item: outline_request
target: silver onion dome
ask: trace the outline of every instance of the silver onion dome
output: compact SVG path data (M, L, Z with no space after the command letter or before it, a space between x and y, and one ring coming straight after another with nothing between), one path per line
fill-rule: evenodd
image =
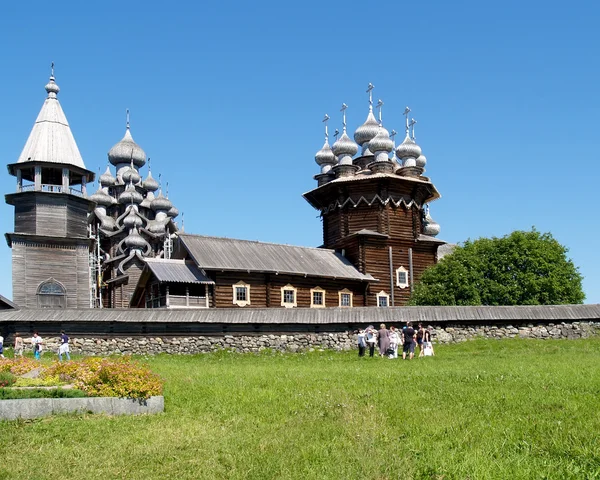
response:
M396 156L400 159L412 158L417 159L421 154L421 148L409 137L408 132L404 140L396 149Z
M393 141L389 138L389 134L385 128L381 127L379 131L375 137L369 141L368 145L368 149L373 153L380 152L391 152L394 147Z
M105 206L109 206L113 204L113 198L107 194L101 189L103 188L99 188L98 191L93 194L89 197L90 200L94 202L98 205Z
M416 166L422 168L424 168L427 162L427 159L425 155L421 154L420 156L416 158Z
M130 183L125 190L120 196L118 200L119 203L125 205L133 203L139 205L143 200L143 196L136 190L134 186Z
M356 142L362 147L366 143L373 139L378 133L379 125L373 114L371 107L366 120L362 125L358 127L354 134L354 138Z
M123 219L123 224L126 228L130 229L135 227L139 228L143 225L143 221L137 213L135 209L131 208L128 215Z
M335 156L327 140L326 140L322 148L316 153L315 158L316 163L320 166L327 165L331 165L335 164Z
M161 234L165 232L166 225L166 221L162 222L158 220L152 220L147 227L148 231L154 234Z
M356 143L351 140L345 131L338 140L333 144L332 149L333 153L337 156L344 156L346 155L353 156L358 152L358 147Z
M125 239L124 243L129 247L135 249L142 249L147 248L148 244L144 238L139 235L137 228L133 228L129 234Z
M179 210L174 206L173 206L167 211L167 215L172 218L176 218L179 214Z
M441 228L439 224L433 220L428 211L427 210L423 223L423 234L435 237L440 233Z
M141 179L141 177L136 169L135 169L133 165L128 168L122 173L122 178L125 184L126 183L130 183L137 184Z
M159 186L158 182L153 178L150 171L149 170L147 178L143 181L143 187L150 192L154 192L154 191L158 190Z
M115 185L116 181L116 179L112 174L109 167L107 166L105 173L101 175L99 179L100 183L103 187L106 187Z
M130 163L131 160L138 168L144 166L146 162L146 155L142 148L134 141L131 135L129 127L127 127L124 137L108 151L108 156L110 163L114 165Z
M56 96L59 92L60 90L59 86L55 83L55 78L52 74L49 79L49 82L45 87L46 92L48 93L50 98L56 98Z
M157 211L163 211L168 212L173 206L171 201L167 198L163 196L161 192L153 201L152 199L151 206L152 210Z

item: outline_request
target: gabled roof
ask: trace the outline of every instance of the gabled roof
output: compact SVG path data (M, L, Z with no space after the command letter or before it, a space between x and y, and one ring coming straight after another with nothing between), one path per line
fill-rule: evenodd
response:
M55 93L49 92L49 96L45 100L17 163L22 163L31 161L67 164L85 169L84 163L65 115Z
M179 238L183 246L199 267L205 270L214 270L262 272L347 279L362 281L370 281L374 280L372 276L362 274L343 256L333 250L328 249L304 247L225 238L185 234L180 234Z
M0 296L0 310L13 309L17 309L19 308L16 304L5 297L1 295Z
M214 281L207 277L191 262L186 262L185 260L169 259L159 259L147 258L146 261L147 266L157 279L160 282L190 283L203 284L214 284Z

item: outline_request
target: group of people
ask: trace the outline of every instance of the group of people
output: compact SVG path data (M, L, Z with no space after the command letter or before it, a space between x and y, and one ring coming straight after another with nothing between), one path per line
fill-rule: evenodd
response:
M359 353L359 357L364 357L368 347L370 357L374 357L376 345L377 346L381 357L398 358L398 351L401 344L402 346L402 359L408 358L413 360L416 346L419 350L418 357L430 356L434 355L433 345L431 339L431 332L420 323L417 330L413 329L412 322L407 322L400 332L392 325L388 330L385 324L381 324L378 331L373 325L369 325L366 329L359 330L357 340Z
M58 352L59 360L62 361L64 355L68 361L70 359L69 338L63 329L60 336L60 342ZM34 354L34 358L38 360L40 359L43 351L43 339L39 336L37 332L34 332L33 336L30 340L31 346ZM15 358L23 356L24 350L24 340L17 331L14 337L14 354ZM3 351L4 338L0 335L0 357L4 358Z

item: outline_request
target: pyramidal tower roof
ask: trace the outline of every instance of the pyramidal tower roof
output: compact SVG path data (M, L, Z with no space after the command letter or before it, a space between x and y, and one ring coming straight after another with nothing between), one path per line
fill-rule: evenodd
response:
M60 89L56 85L53 70L49 82L45 88L48 94L36 120L30 134L17 162L22 163L31 161L55 163L72 165L84 169L86 168L65 115L58 100L57 95Z

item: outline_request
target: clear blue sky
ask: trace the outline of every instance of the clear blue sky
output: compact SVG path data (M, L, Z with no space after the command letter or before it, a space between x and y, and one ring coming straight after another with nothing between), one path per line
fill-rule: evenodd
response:
M329 113L331 130L340 127L339 105L347 102L349 134L366 119L368 105L365 90L369 81L375 85L374 97L384 101L384 126L402 132L404 107L409 104L417 121L416 138L428 160L427 173L443 196L431 205L431 215L442 227L439 237L452 243L484 236L502 236L518 228L548 231L569 248L569 255L582 271L587 303L600 303L600 270L598 209L600 77L598 28L599 2L455 1L395 1L370 2L228 2L11 2L3 6L0 21L2 109L0 113L0 158L5 165L16 161L44 99L50 61L55 61L60 100L88 169L105 171L107 150L124 134L126 107L131 109L132 135L152 159L153 174L169 181L169 196L184 215L186 232L312 246L320 246L322 231L318 214L300 195L316 186L312 176L319 172L313 156L323 143L322 116ZM0 247L0 293L11 298L11 251L3 241ZM0 232L13 231L13 208L1 202ZM5 172L0 177L1 192L13 192L17 181Z

